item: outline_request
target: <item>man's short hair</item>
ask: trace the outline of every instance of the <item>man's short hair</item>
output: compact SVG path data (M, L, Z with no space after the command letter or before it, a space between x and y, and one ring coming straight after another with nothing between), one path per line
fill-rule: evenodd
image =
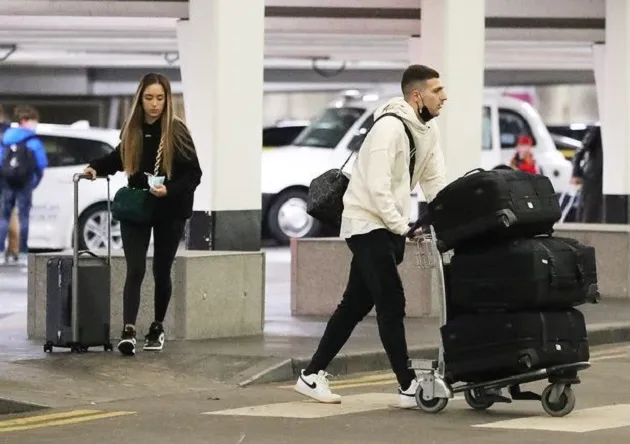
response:
M436 78L440 77L439 73L436 70L424 65L415 64L410 66L404 71L401 82L401 87L403 94L405 97L409 95L413 89L414 84Z
M35 120L39 121L40 117L38 111L34 107L26 105L16 106L14 113L15 120L18 122L21 122L25 120Z

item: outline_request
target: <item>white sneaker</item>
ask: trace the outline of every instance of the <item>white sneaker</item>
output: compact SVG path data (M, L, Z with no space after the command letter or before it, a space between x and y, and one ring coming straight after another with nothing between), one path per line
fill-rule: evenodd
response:
M304 375L304 370L302 370L299 378L294 387L295 391L303 395L323 403L329 403L336 404L341 403L341 396L337 394L333 394L330 389L328 378L330 375L321 370L316 374Z
M407 390L403 391L398 387L399 399L399 403L396 407L404 409L411 409L417 407L417 402L415 396L417 391L420 384L419 379L414 379Z

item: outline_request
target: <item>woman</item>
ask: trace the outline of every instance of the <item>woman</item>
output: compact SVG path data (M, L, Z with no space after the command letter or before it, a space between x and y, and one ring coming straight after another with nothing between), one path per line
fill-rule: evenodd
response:
M134 355L136 346L136 330L135 325L140 302L141 285L145 274L146 258L152 230L154 238L153 273L155 284L155 317L145 338L144 350L162 350L165 337L163 323L172 293L171 269L183 232L186 220L191 216L195 188L199 185L202 173L191 136L183 121L174 115L170 82L162 74L150 73L143 77L137 89L130 115L123 126L120 145L111 154L91 162L84 172L92 177L111 175L123 170L127 175L129 188L149 189L150 194L156 197L149 222L143 223L121 220L121 233L127 268L123 297L123 309L124 325L118 348L123 355ZM147 173L165 177L163 183L149 186Z
M532 150L533 142L532 138L526 135L522 135L517 139L516 152L511 161L510 166L514 169L526 172L533 174L537 174L539 170L535 159L534 158Z

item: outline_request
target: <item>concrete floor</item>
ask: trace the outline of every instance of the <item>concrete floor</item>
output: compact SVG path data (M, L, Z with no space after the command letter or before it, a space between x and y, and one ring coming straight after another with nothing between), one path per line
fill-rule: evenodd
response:
M630 343L592 348L592 368L582 374L583 384L575 387L578 400L575 412L566 418L556 419L546 417L539 402L519 402L509 405L498 405L486 412L474 412L461 400L452 400L445 411L437 415L428 415L418 411L403 411L389 407L395 400L395 382L391 374L354 374L333 382L334 389L345 396L341 406L320 405L305 400L291 390L290 382L238 387L238 383L254 371L284 359L310 355L323 330L326 319L290 317L288 250L268 249L266 331L264 337L214 341L168 342L163 353L140 353L133 359L97 352L79 356L56 351L53 355L44 355L40 345L24 339L26 317L25 274L20 268L0 269L0 397L51 407L32 412L0 416L0 443L40 444L49 443L138 443L143 437L155 444L176 442L221 444L270 443L345 443L500 444L558 443L562 444L625 443L630 429L630 391L625 384L630 381ZM630 303L614 303L584 308L589 322L604 325L628 322ZM381 348L373 319L365 319L342 352L351 355ZM435 319L408 320L408 339L412 347L437 341ZM501 423L494 428L475 426L521 418L521 424ZM536 430L536 427L558 428L563 431ZM545 384L532 384L540 392ZM585 426L596 430L581 433ZM528 432L514 427L527 427Z
M288 384L274 384L241 388L220 384L212 389L197 390L193 388L177 393L85 405L75 405L70 408L49 410L0 421L0 442L26 444L67 443L137 443L143 440L156 444L179 442L223 444L251 443L262 444L294 443L305 444L337 443L354 444L394 442L398 443L447 444L528 444L552 442L558 444L626 443L630 428L630 391L625 388L630 381L630 345L593 348L592 368L582 374L583 383L574 387L577 398L576 410L565 418L551 418L545 414L539 402L527 401L496 405L484 413L471 410L459 396L437 415L426 414L418 410L404 411L388 406L395 401L395 383L388 373L361 375L332 382L333 389L345 396L341 405L325 405L312 403L293 392ZM545 383L533 383L526 388L541 391ZM158 377L152 382L158 386L162 383Z

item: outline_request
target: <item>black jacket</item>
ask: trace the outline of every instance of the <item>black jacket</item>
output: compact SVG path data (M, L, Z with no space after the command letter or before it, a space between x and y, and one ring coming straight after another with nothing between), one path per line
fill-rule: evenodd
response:
M583 147L575 153L573 160L573 176L582 178L586 185L592 185L601 184L603 179L603 155L601 129L600 125L595 125L585 135L582 141Z
M195 190L199 184L202 174L197 155L191 138L189 138L192 150L185 151L189 158L183 157L182 150L175 146L171 178L165 178L164 184L167 190L167 195L162 198L158 198L156 203L154 217L160 219L166 219L170 218L184 220L191 217ZM128 177L128 187L148 189L147 177L144 173L154 174L154 168L161 135L161 119L152 124L143 124L143 140L142 153L139 171ZM123 170L122 158L119 144L115 150L108 155L92 161L89 166L95 170L98 176L112 175ZM183 125L177 121L173 125Z

